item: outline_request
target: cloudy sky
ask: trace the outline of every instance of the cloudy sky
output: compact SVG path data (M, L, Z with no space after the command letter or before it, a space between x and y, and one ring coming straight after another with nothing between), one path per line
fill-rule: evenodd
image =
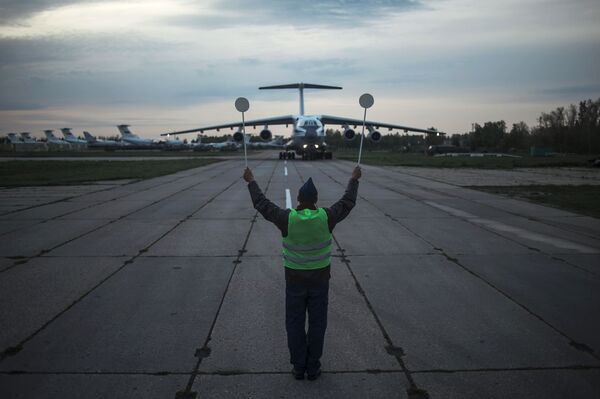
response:
M375 105L369 112L370 119L453 132L467 132L473 122L505 119L508 124L522 120L533 125L540 112L600 95L600 2L596 0L331 0L316 1L268 0L147 0L113 1L71 0L0 0L0 134L16 131L31 131L40 137L42 129L70 126L80 135L83 128L99 135L116 134L115 124L128 123L140 136L157 137L160 132L238 120L233 104L237 96L247 96L252 104L246 118L259 118L298 112L298 99L295 91L257 91L259 85L307 82L344 86L342 91L311 91L306 93L306 112L361 118L362 113L356 101L361 93L369 92L375 96Z

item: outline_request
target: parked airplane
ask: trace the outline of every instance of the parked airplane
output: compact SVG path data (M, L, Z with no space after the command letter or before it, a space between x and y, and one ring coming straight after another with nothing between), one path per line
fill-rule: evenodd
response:
M119 148L124 147L124 143L113 140L98 139L87 131L84 131L83 133L87 142L88 147L93 148L109 150L113 150Z
M325 151L326 145L325 140L325 125L340 125L344 130L344 136L346 140L352 140L356 135L355 130L357 126L362 125L363 121L358 119L325 115L304 115L304 89L342 89L342 87L305 83L295 83L282 85L259 87L260 90L269 89L299 89L299 114L251 120L246 121L246 126L265 125L259 136L264 140L270 140L272 135L268 125L280 125L293 126L291 139L285 144L286 150L291 150L304 158L331 157L331 153ZM381 133L377 130L381 128L402 130L406 132L411 131L429 134L437 134L437 131L372 121L365 121L369 139L375 142L381 141ZM203 132L207 130L218 130L226 128L239 129L234 135L235 141L241 141L243 137L241 130L241 122L226 123L170 133L164 133L163 136L169 134L183 134L197 132Z
M165 149L172 150L181 150L189 148L188 144L185 143L179 140L178 136L174 139L170 139L168 136L166 140L160 143L163 144Z
M194 151L207 151L211 150L228 151L234 151L240 148L242 144L240 144L234 140L230 139L224 142L204 143L201 142L201 136L202 135L198 134L196 143L192 147Z
M66 141L71 144L77 146L87 146L87 142L86 140L77 138L71 131L71 128L62 128L60 129Z
M132 145L138 147L150 147L159 148L162 147L151 139L141 138L137 135L132 133L129 128L129 125L123 125L118 125L117 127L122 136L124 142Z
M65 141L58 138L53 134L53 130L44 130L47 140L47 144L52 146L66 147L70 148L71 144Z
M20 135L22 139L23 143L32 144L38 144L38 142L35 138L31 136L31 133L27 132L21 132Z
M21 137L17 136L17 134L15 133L8 133L7 136L8 142L11 144L16 145L23 144L24 142Z
M268 142L246 142L249 147L249 148L260 149L280 149L284 148L285 144L283 138L284 137L279 136L275 138Z

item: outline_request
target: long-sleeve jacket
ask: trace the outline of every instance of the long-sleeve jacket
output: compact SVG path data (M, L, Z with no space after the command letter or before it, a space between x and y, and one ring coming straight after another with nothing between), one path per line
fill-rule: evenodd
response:
M288 219L290 210L281 208L265 197L255 180L248 184L248 188L251 196L254 207L266 220L272 222L280 230L282 237L286 237L288 233ZM345 192L341 199L328 208L323 208L327 214L330 233L332 232L335 226L345 218L346 218L356 203L357 193L359 182L355 179L350 179ZM295 283L311 285L326 281L330 278L330 265L322 269L310 270L298 270L285 268L286 280L289 283Z

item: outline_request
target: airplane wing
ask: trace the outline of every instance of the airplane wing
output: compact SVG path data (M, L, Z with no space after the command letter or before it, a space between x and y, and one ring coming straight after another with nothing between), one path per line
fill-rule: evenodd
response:
M366 126L371 126L377 128L383 128L404 130L405 132L410 131L424 133L434 134L439 132L433 130L416 128L400 125L391 124L367 120L365 123ZM347 124L348 125L362 126L364 120L341 117L326 115L321 115L320 119L323 124L343 125Z
M251 126L255 127L258 125L284 125L293 124L295 120L295 115L286 115L283 116L267 118L251 120L246 120L245 123L246 127ZM242 125L241 121L233 123L209 126L193 129L166 133L162 133L161 136L165 136L171 134L184 134L198 132L202 133L206 130L217 130L229 128L240 128Z

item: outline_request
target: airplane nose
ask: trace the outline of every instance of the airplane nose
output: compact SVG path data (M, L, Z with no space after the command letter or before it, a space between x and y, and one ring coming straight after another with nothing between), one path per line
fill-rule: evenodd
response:
M315 130L308 130L305 134L305 140L310 141L308 142L316 141L317 137L317 134Z

